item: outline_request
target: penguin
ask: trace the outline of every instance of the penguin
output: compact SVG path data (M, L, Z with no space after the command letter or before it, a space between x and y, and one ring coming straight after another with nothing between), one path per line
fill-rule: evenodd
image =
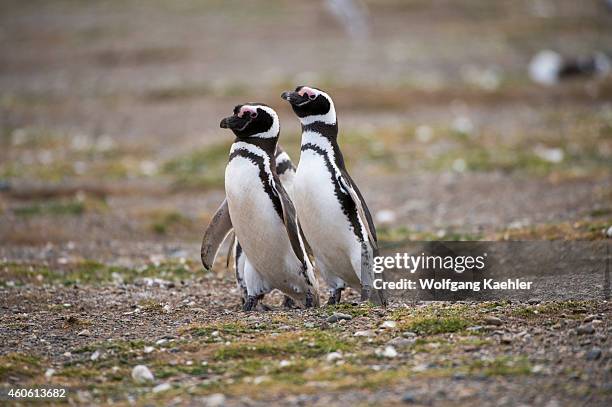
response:
M232 130L236 137L232 145L225 173L226 207L230 221L244 257L244 281L247 291L247 298L242 308L246 311L254 310L262 296L274 289L278 289L293 300L307 307L319 306L318 284L302 238L294 206L278 175L275 156L280 130L280 124L276 112L268 106L260 103L250 103L234 107L233 115L225 118L220 122L220 127Z
M370 300L386 306L385 292L376 289L372 296L373 270L373 258L379 255L376 231L370 212L360 191L346 169L343 156L338 144L338 125L334 104L330 96L320 89L300 85L295 91L284 92L280 97L290 103L293 110L300 120L302 129L301 154L293 185L294 200L305 238L310 245L314 256L314 261L330 289L329 305L337 304L340 300L342 291L348 286L360 290L362 301Z
M203 266L207 270L211 269L221 244L226 240L230 240L230 247L227 256L227 262L226 267L229 267L229 263L232 253L234 258L234 269L237 287L241 295L242 305L246 302L248 294L244 276L244 269L246 257L239 242L237 241L232 227L226 200L224 200L222 204L213 216L212 220L206 229L202 240L201 251L201 258ZM291 197L293 181L295 174L295 167L290 157L278 143L275 155L277 173L281 182ZM294 301L289 297L285 295L283 305L286 309L295 307ZM262 308L266 309L265 305L259 303ZM263 299L263 294L259 299Z

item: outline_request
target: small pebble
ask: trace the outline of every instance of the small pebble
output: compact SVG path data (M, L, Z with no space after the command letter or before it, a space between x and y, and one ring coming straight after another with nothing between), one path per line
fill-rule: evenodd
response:
M204 406L209 407L220 407L225 405L226 399L225 395L218 393L209 396L203 399L203 402Z
M484 321L485 321L486 324L491 325L499 326L503 324L502 320L500 318L493 316L487 316Z
M388 320L386 322L385 320L381 326L381 328L392 329L396 327L397 325L396 321Z
M329 362L333 362L337 360L342 359L342 353L338 352L332 352L328 354L327 353L326 360Z
M77 336L90 336L91 334L89 330L85 329L83 330L78 333L77 332Z
M406 404L411 404L416 402L416 398L413 393L409 392L407 392L403 394L401 401Z
M173 387L168 383L163 383L154 387L152 390L153 393L157 393L169 390Z
M587 352L585 357L587 361L588 360L597 360L601 357L602 353L602 350L598 347L594 347L589 351Z
M591 334L595 331L593 325L589 323L590 324L584 324L580 326L577 328L576 329L577 334L581 335L584 334Z
M363 330L361 331L356 331L354 334L355 337L369 337L374 336L374 333L372 331L368 330Z
M344 320L351 320L352 318L352 316L347 314L339 313L334 313L329 317L327 318L327 322L332 323L339 322L337 321Z
M152 373L148 368L147 366L143 365L138 365L133 368L131 376L132 376L133 380L137 382L142 383L149 381L153 381L154 377Z

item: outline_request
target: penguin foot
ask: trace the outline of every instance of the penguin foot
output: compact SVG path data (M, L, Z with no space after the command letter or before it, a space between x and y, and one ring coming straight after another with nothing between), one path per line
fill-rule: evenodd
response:
M257 305L259 300L259 296L253 296L249 295L246 300L243 306L243 311L247 312L256 310Z
M284 296L283 305L282 303L283 308L288 309L293 309L298 308L296 305L295 301L290 297L286 296Z
M306 293L305 304L305 308L312 308L319 305L318 295L316 298L312 292L308 292Z
M327 305L332 305L339 304L341 299L341 296L343 288L337 288L339 289L334 289L331 295L328 300Z

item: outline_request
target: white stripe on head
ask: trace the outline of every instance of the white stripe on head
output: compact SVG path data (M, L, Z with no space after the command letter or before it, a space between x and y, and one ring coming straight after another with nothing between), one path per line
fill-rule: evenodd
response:
M336 115L335 109L333 101L330 96L326 93L317 89L312 88L305 86L303 86L298 93L302 96L307 95L310 97L315 97L321 95L327 99L330 105L330 109L326 114L307 116L308 117L299 118L300 122L304 125L311 124L315 122L322 122L326 124L335 124L337 120Z
M277 164L283 162L287 161L291 161L290 156L284 151L276 157L276 160Z
M273 122L271 128L267 131L255 134L249 137L266 138L273 138L278 136L280 131L280 124L278 116L276 112L271 108L267 106L256 104L246 104L241 107L238 115L245 113L249 114L257 112L257 108L263 110L269 114L273 118Z

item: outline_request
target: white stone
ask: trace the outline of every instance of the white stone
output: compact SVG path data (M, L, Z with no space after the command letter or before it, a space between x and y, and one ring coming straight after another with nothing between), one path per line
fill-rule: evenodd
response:
M291 362L287 360L281 360L279 363L279 367L283 368L286 367L290 366L291 364Z
M204 405L207 407L220 407L224 405L225 405L226 399L225 395L218 393L209 396L204 399Z
M99 359L100 355L100 351L98 350L97 350L90 356L90 360L93 361L97 361Z
M381 326L383 328L387 328L392 329L396 327L397 325L396 321L388 320L386 322L385 320Z
M381 351L380 355L387 358L394 358L398 356L398 352L396 350L393 346L386 346L382 352Z
M152 390L153 393L157 393L169 390L173 387L168 383L163 383L154 387Z
M55 374L56 370L52 368L50 368L46 370L45 374L45 378L48 379L49 379Z
M147 366L143 365L138 365L133 368L131 376L137 382L143 383L149 381L153 381L154 377L152 373L148 368Z
M145 346L144 349L144 353L146 354L151 353L156 349L152 346Z
M367 337L374 336L374 333L371 331L367 330L364 330L360 331L356 331L354 334L354 336L359 337Z
M342 359L342 353L338 352L331 352L326 356L326 360L329 362L333 362L337 360Z

